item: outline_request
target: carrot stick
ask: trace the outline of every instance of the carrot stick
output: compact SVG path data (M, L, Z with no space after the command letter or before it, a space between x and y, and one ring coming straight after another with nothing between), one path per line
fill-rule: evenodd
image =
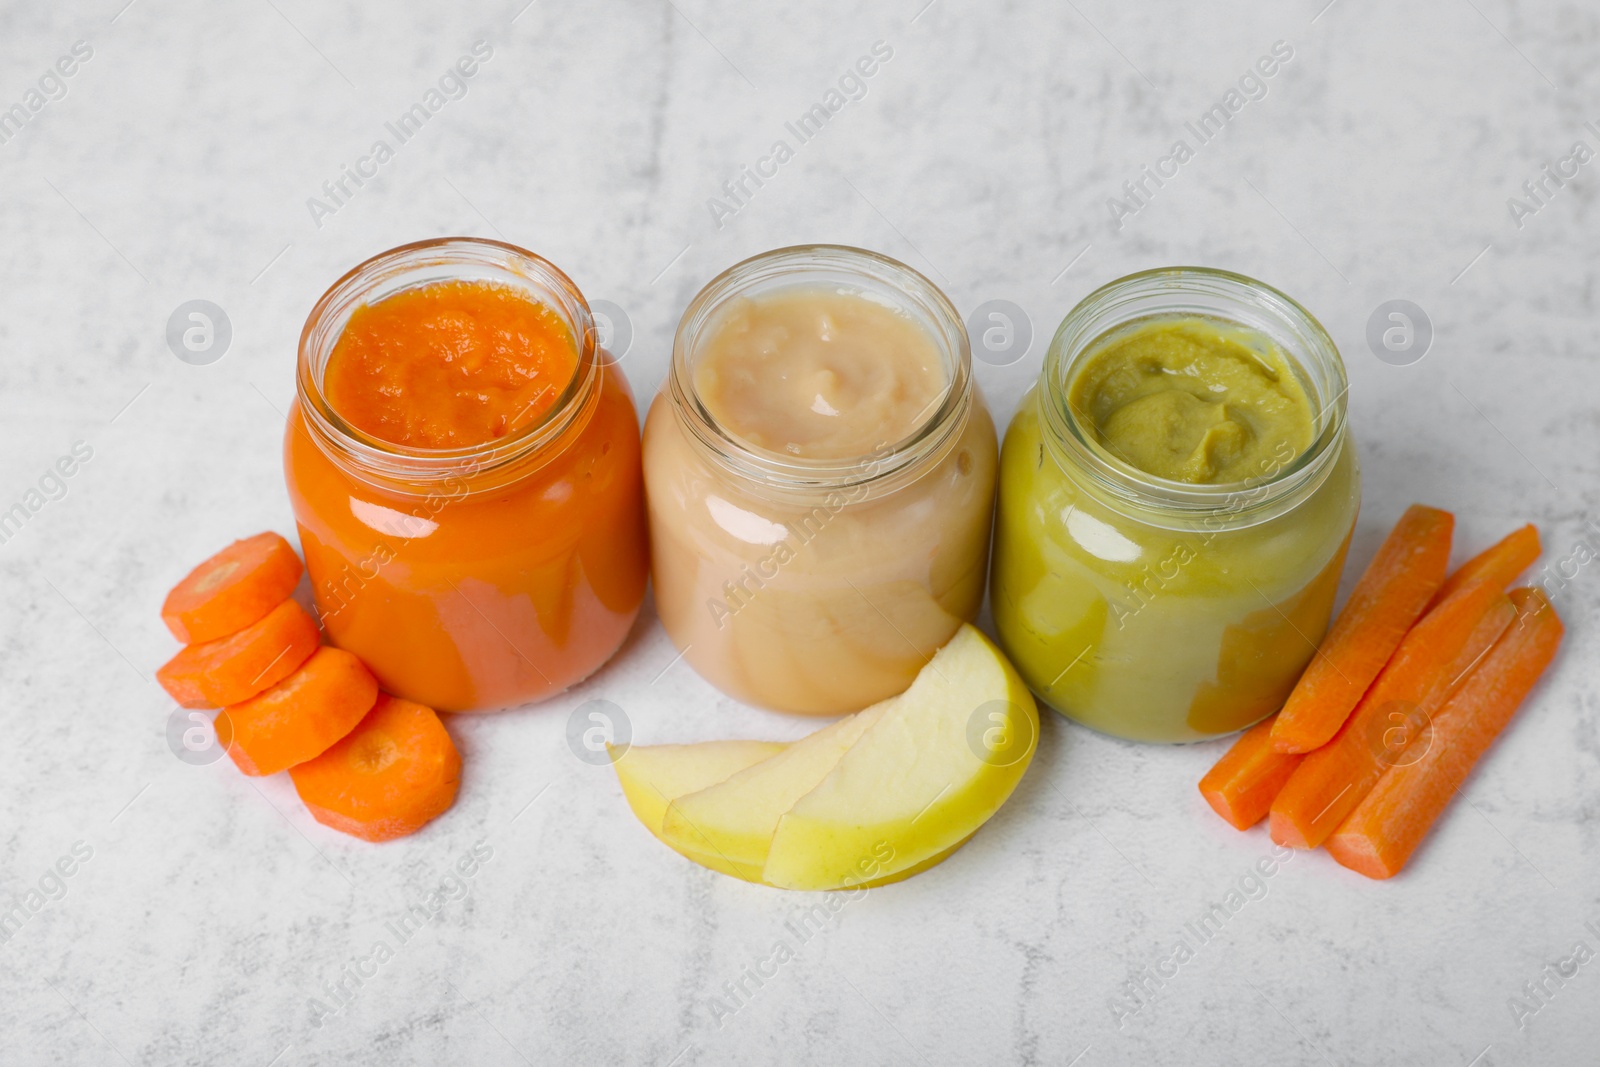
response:
M156 672L157 680L181 706L191 708L219 707L241 702L274 685L298 668L318 648L319 632L316 622L292 599L286 599L257 622L232 635L183 648Z
M1318 748L1334 736L1444 581L1448 564L1454 520L1451 513L1422 505L1412 505L1395 525L1355 587L1349 599L1277 717L1272 736L1273 747L1281 753L1303 753Z
M1406 636L1376 681L1330 743L1306 756L1276 797L1270 809L1270 834L1275 843L1289 847L1314 848L1321 844L1370 790L1387 767L1403 760L1412 742L1425 731L1431 718L1515 616L1515 609L1497 584L1477 581L1461 589L1422 618Z
M324 645L285 680L246 701L226 707L220 716L227 715L232 739L228 751L239 769L249 776L269 775L316 757L351 731L374 705L378 694L377 682L365 665L349 652ZM221 723L216 726L218 736L227 736Z
M1508 586L1537 559L1542 549L1537 528L1531 523L1514 531L1497 543L1466 562L1450 575L1435 595L1435 603L1439 602L1459 588L1471 581L1482 579L1494 581L1502 587Z
M413 833L452 806L458 790L462 762L448 732L433 709L382 693L373 707L350 734L315 758L289 769L295 788L315 819L326 826L368 841L385 841Z
M198 566L171 590L163 603L162 618L178 641L190 644L208 641L234 633L259 620L291 594L300 579L302 564L292 547L279 535L270 531L235 542Z
M1243 733L1199 783L1200 792L1216 813L1240 831L1248 829L1264 818L1282 786L1302 760L1302 755L1276 752L1271 742L1273 719L1269 717Z
M1432 746L1417 762L1387 768L1374 787L1326 841L1326 848L1338 863L1376 880L1391 877L1401 870L1481 756L1509 722L1554 657L1565 629L1543 592L1526 588L1511 591L1518 616L1459 690L1434 716Z

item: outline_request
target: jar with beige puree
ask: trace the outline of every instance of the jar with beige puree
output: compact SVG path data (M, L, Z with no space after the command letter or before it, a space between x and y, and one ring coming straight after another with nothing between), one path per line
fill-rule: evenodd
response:
M972 379L967 335L954 307L930 281L903 264L871 252L839 246L805 246L770 251L728 269L698 294L680 321L668 379L647 415L643 446L657 609L667 632L695 669L726 693L756 706L795 713L836 714L853 711L905 689L934 652L978 612L983 596L997 461L996 429Z

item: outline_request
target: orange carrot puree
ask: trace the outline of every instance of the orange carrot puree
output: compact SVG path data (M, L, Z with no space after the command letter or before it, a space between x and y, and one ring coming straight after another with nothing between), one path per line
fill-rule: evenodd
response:
M530 295L481 281L443 281L398 293L356 309L329 354L321 376L322 396L339 420L394 446L461 449L467 456L502 445L520 429L571 416L557 435L524 457L427 485L392 478L379 485L322 442L300 399L291 414L285 441L286 481L322 623L332 643L361 657L388 692L442 711L493 709L541 699L573 685L605 662L621 645L641 605L648 571L638 420L626 379L606 360L586 363L568 321Z
M535 423L552 407L572 377L578 360L571 332L552 309L509 287L474 281L446 281L408 289L353 311L324 370L323 389L328 402L345 421L372 436L404 447L441 449L488 443Z

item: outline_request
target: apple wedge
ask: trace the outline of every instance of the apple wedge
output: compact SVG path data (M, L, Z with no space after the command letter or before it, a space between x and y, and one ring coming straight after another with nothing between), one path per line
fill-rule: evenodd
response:
M748 740L728 740L691 744L673 744L627 747L619 757L611 746L612 762L625 796L636 817L651 833L659 838L668 805L680 796L698 791L723 781L736 773L776 755L787 747L785 743Z
M769 758L700 791L678 797L669 804L662 826L662 839L674 849L704 865L759 883L772 836L781 816L824 779L855 742L884 714L890 704L887 700L816 731Z
M1040 725L1033 696L1001 652L975 628L965 624L922 670L907 691L875 707L879 714L815 786L799 796L777 821L759 878L770 885L797 890L828 890L860 885L869 877L882 881L935 860L974 833L1008 798L1032 760ZM695 796L704 796L758 771L770 761Z
M660 832L669 803L679 797L718 784L734 774L785 750L787 743L735 740L699 743L631 747L612 761L625 795L636 817L655 837L670 845ZM696 851L685 856L707 868L736 877L743 877L721 857ZM901 880L943 860L951 848L916 868L901 871L887 878L864 883L864 889Z

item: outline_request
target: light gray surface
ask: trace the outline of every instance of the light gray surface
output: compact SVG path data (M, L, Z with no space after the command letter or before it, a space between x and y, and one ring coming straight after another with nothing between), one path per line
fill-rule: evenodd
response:
M10 3L0 10L0 107L9 106L80 39L94 54L0 154L0 509L20 499L80 439L94 455L0 552L4 746L0 750L0 905L23 895L79 840L94 854L0 950L0 1063L376 1063L1585 1063L1600 1044L1600 961L1586 963L1519 1029L1507 1001L1581 941L1600 952L1594 618L1600 568L1582 567L1560 600L1570 642L1558 667L1401 879L1372 884L1317 854L1296 857L1120 1029L1109 1000L1271 851L1264 832L1235 833L1204 809L1193 784L1223 747L1129 747L1050 720L1033 770L995 821L943 867L848 904L731 1018L716 1019L710 1001L771 950L808 898L750 886L695 868L650 839L627 810L611 770L580 764L564 742L568 711L597 696L622 706L640 742L802 734L811 723L743 710L691 675L651 618L597 678L545 706L451 723L467 764L457 807L416 838L376 848L322 829L299 806L285 775L262 781L175 760L163 735L170 706L149 678L174 647L156 615L165 589L219 544L265 527L293 533L278 454L299 328L320 291L357 260L400 242L457 232L502 237L551 257L590 295L625 307L636 336L623 364L642 400L659 385L677 315L698 287L734 260L776 245L827 239L880 249L930 273L965 312L997 296L1026 307L1038 336L1026 359L979 373L1001 422L1037 372L1047 334L1092 287L1132 270L1178 262L1225 266L1280 284L1319 315L1344 350L1367 482L1352 559L1363 562L1404 505L1419 498L1457 511L1459 555L1533 518L1554 562L1599 539L1596 274L1595 161L1518 229L1506 200L1580 139L1599 150L1593 6L1492 1L1183 4L923 2L715 7L703 1L365 6L280 0ZM494 56L365 189L316 226L306 203L480 39ZM1281 39L1294 59L1118 231L1105 204ZM483 838L494 857L339 1013L315 1028L309 1004ZM1437 328L1431 353L1411 367L1381 364L1364 342L1368 314L1392 297L1417 301ZM232 348L210 367L180 363L164 341L169 314L195 297L217 302L232 320ZM815 140L800 146L784 129L880 40L894 55ZM782 137L795 156L719 230L705 201Z

